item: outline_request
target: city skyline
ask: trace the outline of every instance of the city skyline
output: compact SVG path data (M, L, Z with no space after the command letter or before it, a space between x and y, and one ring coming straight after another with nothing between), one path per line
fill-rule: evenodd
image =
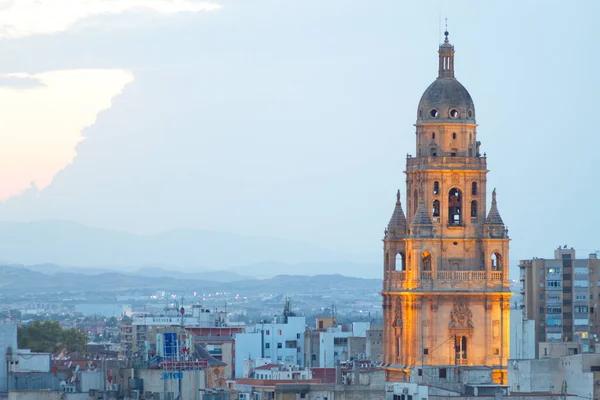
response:
M309 243L353 257L380 259L381 240L397 189L404 187L403 157L414 152L414 125L418 95L436 77L434 51L440 41L440 15L448 17L448 28L457 53L456 74L474 96L483 152L489 153L490 180L497 188L500 209L511 235L511 268L514 272L518 259L549 256L557 244L574 246L580 254L597 251L593 233L599 217L586 206L598 195L592 163L600 139L591 133L586 116L594 116L595 60L592 31L595 2L580 2L568 8L557 2L538 4L513 2L490 6L467 1L459 12L441 2L405 6L388 0L372 3L348 2L257 2L225 1L209 3L130 0L117 10L98 0L55 26L20 18L34 3L4 4L0 50L7 58L0 68L0 101L5 115L0 120L0 176L4 179L0 220L66 219L97 227L146 234L181 228L189 228L270 237Z

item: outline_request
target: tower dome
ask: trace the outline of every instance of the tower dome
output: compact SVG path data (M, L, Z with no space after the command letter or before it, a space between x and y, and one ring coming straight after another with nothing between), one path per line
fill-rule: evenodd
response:
M449 43L448 38L448 33L446 30L444 43L439 46L439 73L438 77L424 92L419 103L417 119L418 123L437 122L454 122L475 123L475 110L473 101L469 93L466 89L454 76L454 46Z

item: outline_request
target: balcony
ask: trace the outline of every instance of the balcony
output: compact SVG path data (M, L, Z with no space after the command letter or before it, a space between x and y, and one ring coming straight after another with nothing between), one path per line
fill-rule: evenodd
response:
M486 271L438 271L436 276L437 280L446 281L462 281L481 280L485 280L486 276Z
M500 271L492 271L491 274L491 280L502 280L502 272Z
M501 284L503 281L503 273L500 271L441 271L421 271L420 275L413 275L410 279L407 275L407 271L390 271L386 276L386 286L387 290L412 288L417 287L430 287L433 285L449 283L453 284L457 283L480 282L480 283L491 282L495 284Z
M419 170L454 169L452 170L460 169L483 170L487 169L486 157L445 156L437 156L435 157L416 157L407 159L407 171L415 170Z
M391 271L390 280L393 281L405 281L406 279L406 271Z

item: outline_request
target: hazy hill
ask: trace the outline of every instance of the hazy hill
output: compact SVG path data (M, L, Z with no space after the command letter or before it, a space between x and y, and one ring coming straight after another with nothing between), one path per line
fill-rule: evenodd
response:
M58 272L46 275L23 266L11 265L9 266L0 266L0 290L3 294L28 293L53 293L62 291L77 292L85 292L94 291L113 292L135 290L176 290L180 291L195 290L199 291L216 289L223 290L225 282L217 282L204 279L191 277L185 274L181 275L149 277L116 272L102 273L92 275L78 273L74 271ZM332 290L346 290L367 289L377 292L381 287L381 279L365 279L348 277L340 275L321 275L313 276L291 275L279 275L269 279L245 279L226 283L227 290L254 291L259 292L266 291L293 293L311 291L320 292Z
M94 268L94 272L117 269L145 276L170 275L170 269L192 273L225 270L230 270L233 274L224 280L238 279L238 275L260 277L268 277L280 273L293 273L306 274L342 272L353 275L362 275L363 269L367 276L378 276L378 272L373 274L371 269L347 262L357 256L338 253L307 244L272 238L244 236L228 233L186 229L175 230L153 235L139 235L112 230L93 228L73 222L52 220L25 223L13 222L0 222L0 261L6 264L36 265L33 270L57 273L62 270L56 265L73 267ZM224 274L216 271L211 279L223 280ZM208 279L207 275L195 278Z

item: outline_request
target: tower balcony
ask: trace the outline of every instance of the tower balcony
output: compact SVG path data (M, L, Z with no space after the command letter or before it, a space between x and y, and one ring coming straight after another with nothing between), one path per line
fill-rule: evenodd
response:
M386 276L384 286L386 290L394 290L419 287L443 286L446 284L456 285L462 283L490 283L497 285L505 283L502 271L432 271L422 271L419 276L409 276L406 271L390 271Z
M426 157L415 157L407 158L407 171L420 170L435 170L440 169L463 170L487 170L487 161L486 157L449 156L428 156Z

